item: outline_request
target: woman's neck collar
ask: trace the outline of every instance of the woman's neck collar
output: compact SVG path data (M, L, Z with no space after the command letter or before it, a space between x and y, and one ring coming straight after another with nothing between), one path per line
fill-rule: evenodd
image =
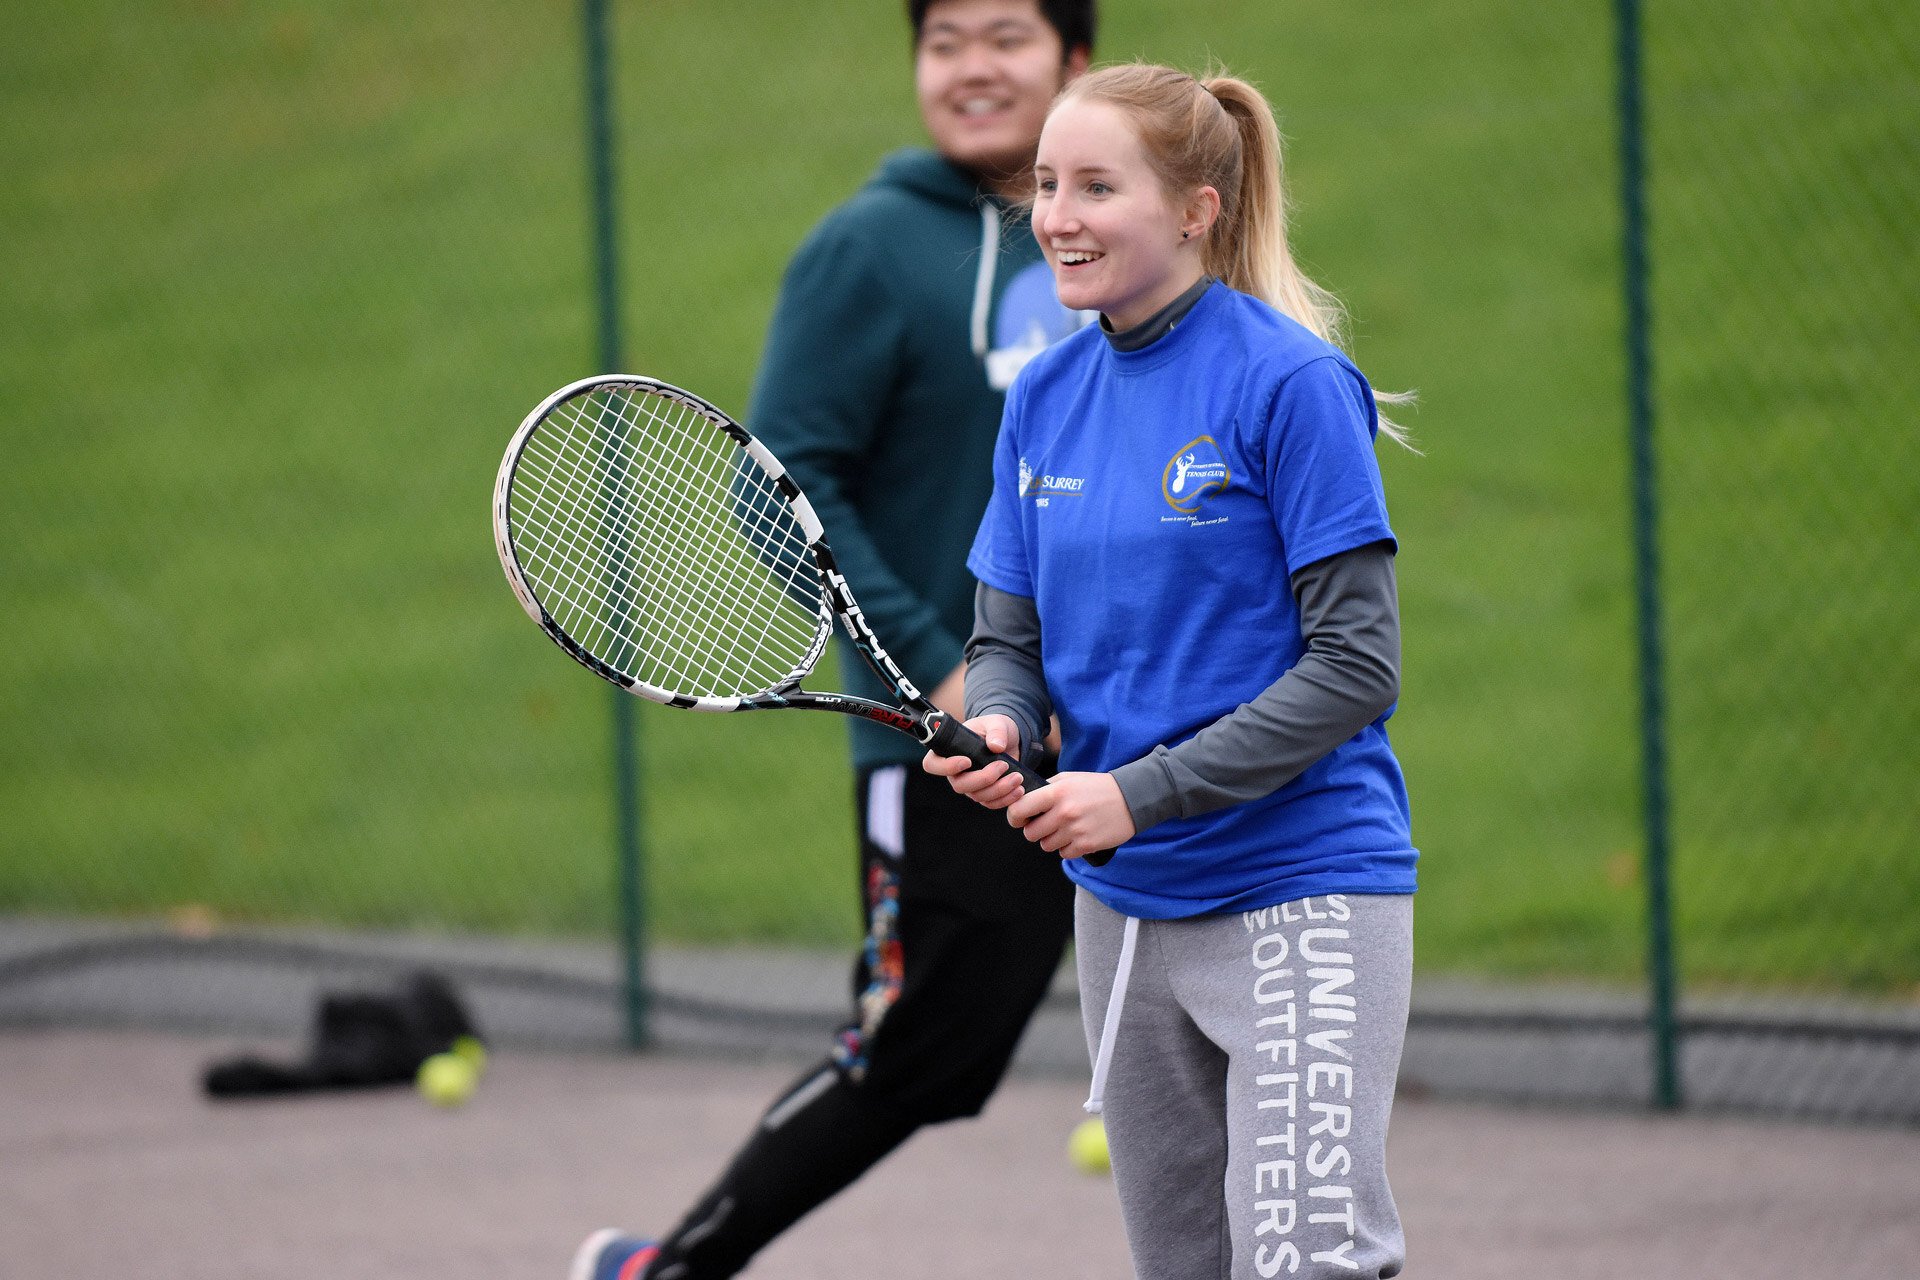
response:
M1125 330L1116 331L1104 313L1099 320L1104 334L1115 351L1130 352L1141 350L1162 338L1191 311L1213 282L1213 277L1203 274L1198 280L1170 302L1140 323Z

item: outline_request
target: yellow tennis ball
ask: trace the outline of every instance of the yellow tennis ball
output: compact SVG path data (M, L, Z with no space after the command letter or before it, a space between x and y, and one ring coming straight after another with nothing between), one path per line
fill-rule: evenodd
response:
M1104 1174L1110 1172L1110 1158L1107 1138L1102 1120L1096 1117L1082 1122L1073 1129L1068 1139L1067 1148L1071 1163L1081 1171L1090 1174Z
M466 1058L454 1052L445 1052L430 1056L423 1061L416 1075L416 1085L423 1096L438 1106L448 1108L458 1107L468 1101L477 1087L478 1077L474 1067Z
M477 1037L470 1035L463 1035L456 1038L451 1045L450 1052L465 1060L473 1069L477 1078L484 1074L488 1064L488 1054L484 1045Z

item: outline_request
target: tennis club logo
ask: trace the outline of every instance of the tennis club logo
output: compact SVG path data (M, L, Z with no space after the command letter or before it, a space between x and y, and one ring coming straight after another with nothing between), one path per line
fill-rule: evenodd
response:
M1032 491L1034 477L1031 467L1023 455L1019 460L1019 473L1018 477L1019 493L1022 497L1029 495Z
M1184 445L1169 460L1163 470L1162 485L1163 497L1174 510L1184 515L1194 515L1207 493L1227 487L1231 481L1231 470L1212 436L1202 435Z

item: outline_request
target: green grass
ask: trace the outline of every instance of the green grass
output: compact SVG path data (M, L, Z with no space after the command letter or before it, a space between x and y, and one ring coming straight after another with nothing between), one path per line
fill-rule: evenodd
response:
M214 0L133 7L25 0L0 51L0 395L13 480L0 510L1 911L142 913L201 903L231 918L601 934L612 922L607 692L529 627L500 580L486 524L493 471L512 426L548 390L593 369L575 5L481 0L457 10ZM1380 386L1419 389L1419 457L1386 450L1406 618L1406 688L1395 724L1424 851L1419 960L1430 970L1631 978L1642 964L1633 620L1621 379L1611 53L1607 8L1460 0L1385 13L1214 0L1175 7L1107 5L1104 57L1228 62L1281 105L1303 260L1353 307L1358 358ZM1902 417L1916 387L1916 26L1909 6L1713 3L1651 17L1649 97L1681 958L1696 981L1911 992L1920 973L1913 677L1920 674L1920 437ZM897 6L659 3L621 9L617 55L627 364L741 411L781 268L799 237L891 147L918 139ZM828 716L701 717L640 707L652 918L665 937L843 943L855 926L841 726Z

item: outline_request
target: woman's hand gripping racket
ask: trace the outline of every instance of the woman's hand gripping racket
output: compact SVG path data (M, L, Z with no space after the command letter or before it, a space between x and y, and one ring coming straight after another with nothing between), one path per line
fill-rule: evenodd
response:
M506 577L524 609L561 648L587 669L627 691L667 706L717 712L794 708L859 716L907 734L939 755L966 757L976 768L1002 760L1033 790L1047 781L1014 757L993 753L981 737L927 701L878 643L835 561L810 503L771 453L725 413L693 394L645 377L599 376L561 388L530 413L509 443L493 494L495 539ZM824 654L836 617L868 665L897 699L890 705L839 693L811 693L798 687ZM1094 866L1110 859L1109 851L1087 856Z

